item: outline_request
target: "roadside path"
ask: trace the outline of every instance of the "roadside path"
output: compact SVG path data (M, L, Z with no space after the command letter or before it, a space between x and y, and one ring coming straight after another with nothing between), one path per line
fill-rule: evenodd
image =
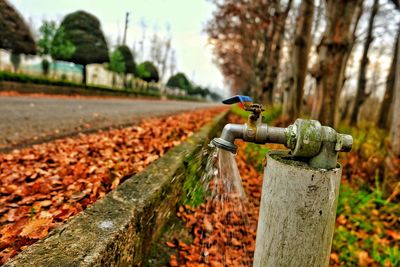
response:
M137 122L142 118L167 115L192 110L217 106L217 103L208 103L181 101L141 100L133 99L111 98L88 98L58 97L12 96L0 96L0 151L9 148L38 143L52 139L72 135L81 132L88 132L104 128L131 125Z

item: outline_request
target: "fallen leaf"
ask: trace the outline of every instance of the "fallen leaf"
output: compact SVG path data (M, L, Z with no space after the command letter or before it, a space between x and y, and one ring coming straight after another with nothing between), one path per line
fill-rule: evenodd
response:
M50 228L52 222L52 218L43 218L39 219L36 219L31 221L27 224L24 227L19 235L23 237L25 237L33 239L40 239L46 236L47 236L49 228Z

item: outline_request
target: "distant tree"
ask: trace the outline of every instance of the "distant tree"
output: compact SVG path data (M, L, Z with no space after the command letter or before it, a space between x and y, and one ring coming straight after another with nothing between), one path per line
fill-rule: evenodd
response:
M318 107L315 116L324 125L334 126L339 108L339 98L345 78L345 72L348 59L355 41L355 33L361 12L363 0L326 0L326 24L323 36L317 48L318 60L312 69L312 74L316 80L316 89L321 96L317 103Z
M170 74L171 76L175 74L177 62L176 61L176 53L175 49L172 49L170 55L168 69L169 67Z
M166 85L170 87L180 88L180 89L184 90L189 94L191 94L192 88L192 86L185 74L180 72L170 77Z
M39 54L43 56L51 54L50 53L51 49L51 45L57 29L56 23L53 21L43 21L43 23L39 29L39 33L40 35L39 39L37 43L38 49ZM47 76L49 72L49 68L50 62L46 59L42 59L41 68L42 66L42 71L43 75Z
M4 0L0 0L0 48L10 50L15 54L36 54L36 45L29 28L28 27L20 15L8 2Z
M163 56L162 50L163 46L163 41L161 37L160 38L156 32L155 31L151 39L150 40L150 48L149 59L152 61L155 66L160 67L160 64L162 60Z
M56 22L52 21L43 21L43 22L39 29L39 39L37 43L38 49L38 53L41 55L49 55L51 51L51 48L54 37L57 31L57 27Z
M215 101L220 101L222 98L219 94L212 91L209 91L209 94L212 100Z
M53 58L60 60L70 61L74 63L83 65L83 78L82 82L86 85L87 67L88 64L109 62L108 48L99 20L94 16L84 11L77 11L66 16L62 22L60 27L56 34L55 39L56 43L63 39L65 33L65 39L71 42L75 49L71 56L68 57L63 54L64 51L53 51L52 54Z
M393 113L390 131L391 136L391 148L394 154L398 158L400 158L400 75L395 75L395 79L394 84L393 107ZM396 70L398 74L400 69L400 35L398 35L396 43L397 45L397 53L395 53L396 57ZM400 6L398 0L396 6L400 13ZM400 182L400 177L397 177L397 181Z
M379 127L384 128L389 128L390 120L390 110L392 110L394 90L396 73L398 73L397 66L397 55L399 52L398 48L398 44L400 37L400 26L399 24L395 42L393 50L393 56L390 67L388 75L386 81L386 85L385 92L380 108L378 118L378 123Z
M70 59L74 54L76 50L76 48L73 43L69 40L67 38L63 27L61 26L57 29L57 33L54 37L51 44L51 48L50 52L53 59L62 58L66 60Z
M281 54L282 42L285 31L286 19L291 8L292 0L283 1L277 0L256 0L252 1L244 0L210 0L216 7L214 14L213 19L208 22L206 31L213 46L213 51L217 64L225 78L233 93L242 93L251 94L256 101L264 100L271 101L277 82Z
M204 98L211 93L210 92L208 88L204 88L200 86L194 86L190 93L190 95L196 95L200 96Z
M158 82L159 80L159 76L158 71L154 64L153 63L149 61L145 61L138 66L137 71L137 76L143 80L147 82Z
M57 23L53 21L44 21L39 30L40 36L38 42L38 51L41 56L51 55L56 58L58 57L69 58L75 52L75 48L71 42L65 39L65 34L62 28L57 29ZM42 71L44 75L48 75L50 63L47 59L42 59ZM59 33L56 35L57 31Z
M304 87L305 79L307 74L308 66L309 51L312 43L311 34L314 10L314 0L302 0L300 6L299 15L298 13L295 34L292 51L293 55L292 60L292 82L290 87L288 109L287 108L289 118L294 119L298 118L300 115L304 91Z
M47 76L49 73L50 66L50 62L47 59L43 59L41 63L41 64L43 75Z
M374 0L371 12L369 19L367 32L367 36L364 43L363 49L363 53L361 58L359 70L359 74L357 88L354 105L353 108L350 119L350 123L353 125L357 124L358 115L361 107L366 100L369 96L371 92L367 93L366 91L367 79L367 70L369 62L368 54L371 44L374 39L373 33L374 27L374 22L379 10L379 0Z
M14 70L14 72L17 72L19 68L21 61L21 54L11 53L10 58L10 60L13 66Z
M172 36L170 32L169 26L167 27L168 35L168 36L164 41L163 57L160 63L161 77L163 80L164 78L167 70L168 60L170 59L171 45L172 40Z
M108 64L108 69L115 73L116 74L120 75L125 73L125 65L124 58L120 50L116 49L115 51L111 53L110 57L110 61ZM113 75L113 79L112 82L113 86L115 86L116 80L115 75Z
M158 69L160 78L162 80L165 76L168 64L168 60L170 59L172 36L170 30L170 28L167 24L167 34L165 37L161 37L155 32L150 40L150 49L149 54L151 62L153 62Z
M391 0L393 4L394 4L397 9L400 9L400 0Z
M128 85L126 77L127 74L135 74L136 70L136 63L135 63L133 55L129 47L125 45L120 45L122 46L117 47L117 52L118 50L121 54L123 58L124 64L124 86L127 87L128 87Z
M385 176L384 180L383 185L385 192L388 196L396 193L400 186L400 177L398 174L398 163L400 159L400 75L394 75L394 88L392 104L393 114L391 122L390 131L390 149L388 154L385 160ZM400 65L400 36L398 33L396 43L397 48L395 48L395 56L394 60L396 65L395 68L395 73L399 73ZM392 0L396 7L400 13L400 0Z
M124 72L126 74L134 74L136 70L136 64L132 53L128 46L124 45L118 46L116 50L120 52L123 58L124 63L125 67Z

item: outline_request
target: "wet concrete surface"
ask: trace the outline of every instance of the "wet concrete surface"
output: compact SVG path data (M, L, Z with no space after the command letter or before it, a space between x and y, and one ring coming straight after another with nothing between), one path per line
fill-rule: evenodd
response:
M187 111L218 106L218 103L206 103L200 102L178 101L146 100L115 98L92 98L42 97L42 98L27 96L0 96L0 150L4 151L14 147L43 142L49 139L72 135L81 132L88 132L111 127L136 124L142 118L167 115Z

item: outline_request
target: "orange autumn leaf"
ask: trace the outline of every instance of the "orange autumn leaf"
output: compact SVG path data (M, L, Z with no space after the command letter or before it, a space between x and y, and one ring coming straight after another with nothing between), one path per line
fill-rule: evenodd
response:
M23 237L25 237L33 239L40 239L48 235L48 231L52 223L52 219L50 218L45 218L43 219L36 219L31 221L27 224L24 227L19 235Z
M166 245L171 248L175 248L176 246L174 243L170 242L166 242Z
M49 228L43 219L53 220L58 223L64 222L90 205L123 182L127 178L141 171L176 145L187 139L190 134L197 131L224 109L212 108L159 118L144 119L135 126L89 134L81 134L77 137L60 139L19 150L15 150L7 154L0 154L0 232L5 232L0 237L0 261L13 256L22 249L48 234ZM16 242L11 242L10 238L17 238ZM36 228L31 224L38 224Z
M386 230L387 235L389 235L391 237L395 240L400 240L400 232L397 232L393 230Z

